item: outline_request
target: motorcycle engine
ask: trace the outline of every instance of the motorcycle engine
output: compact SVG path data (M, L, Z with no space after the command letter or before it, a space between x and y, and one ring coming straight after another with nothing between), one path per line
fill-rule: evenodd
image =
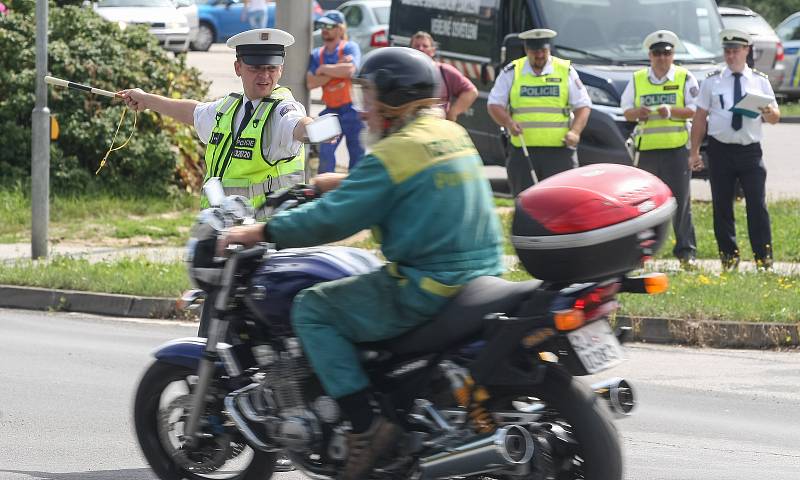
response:
M260 389L261 398L269 399L262 405L253 405L259 410L272 410L266 421L267 430L271 439L288 450L300 452L309 450L322 441L324 427L337 424L341 418L338 405L331 397L321 396L307 404L302 396L302 385L311 375L311 370L296 338L286 339L286 351L267 353L262 349L264 379Z

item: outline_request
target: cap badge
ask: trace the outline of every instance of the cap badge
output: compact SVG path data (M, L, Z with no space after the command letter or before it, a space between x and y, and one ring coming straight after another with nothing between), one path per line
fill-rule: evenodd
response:
M270 34L267 32L262 32L260 35L260 39L263 41L268 41L269 39Z

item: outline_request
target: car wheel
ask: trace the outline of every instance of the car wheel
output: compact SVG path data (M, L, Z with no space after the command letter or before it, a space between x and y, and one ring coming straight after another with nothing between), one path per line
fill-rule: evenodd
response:
M197 51L208 51L210 47L214 42L216 34L213 28L209 23L202 22L199 26L198 32L195 40L191 42L191 49Z

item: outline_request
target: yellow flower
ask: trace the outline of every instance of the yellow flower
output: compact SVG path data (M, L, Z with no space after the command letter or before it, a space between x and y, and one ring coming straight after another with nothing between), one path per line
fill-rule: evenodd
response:
M704 285L708 285L711 284L711 280L706 276L701 274L698 277L699 284L700 283Z

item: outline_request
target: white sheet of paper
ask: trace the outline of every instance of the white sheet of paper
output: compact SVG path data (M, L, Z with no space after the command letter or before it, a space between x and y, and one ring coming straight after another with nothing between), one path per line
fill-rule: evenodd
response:
M760 109L769 105L776 101L774 97L761 94L748 92L737 104L733 106L730 110L754 118L758 117L761 114Z
M337 114L327 114L319 117L311 123L305 126L309 142L314 143L320 143L331 139L341 134L341 127Z

